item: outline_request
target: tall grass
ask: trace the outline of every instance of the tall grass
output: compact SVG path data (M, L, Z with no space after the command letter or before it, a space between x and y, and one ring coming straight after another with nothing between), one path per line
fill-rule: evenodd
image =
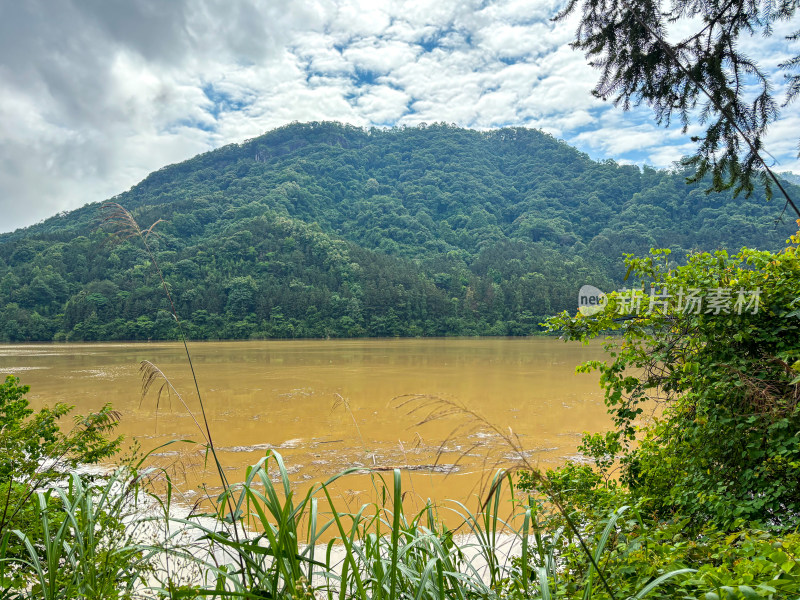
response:
M155 568L153 558L158 552L157 548L143 546L138 525L143 522L140 511L138 477L131 469L122 466L95 484L83 474L70 473L64 482L33 493L34 521L23 531L19 529L7 532L3 537L0 552L0 586L1 598L56 600L78 598L130 598L136 590L146 587L148 574ZM25 551L23 555L9 556L5 553L11 536L19 539Z
M503 561L497 552L501 536L509 547L521 547L530 520L522 519L522 528L512 530L517 520L502 521L497 510L485 515L475 515L459 504L469 536L457 537L437 519L435 507L429 503L417 514L405 514L400 470L395 470L387 483L378 473L372 474L378 492L376 501L364 504L353 511L339 511L329 486L346 472L314 487L296 500L281 454L271 451L262 461L249 469L245 481L225 491L252 535L242 543L224 532L191 518L175 520L185 528L175 538L180 543L163 548L178 558L202 563L202 571L210 577L201 583L207 593L213 587L216 597L296 597L297 593L334 598L371 598L393 600L400 598L496 597L505 585L526 589L530 584L518 580L520 571L509 559ZM188 548L184 542L186 531L191 531L196 544ZM270 478L269 461L277 465L277 483ZM241 557L248 569L234 568ZM330 509L320 511L320 500ZM330 537L325 544L319 540Z
M110 202L100 206L105 212L103 224L112 228L116 239L136 239L140 240L156 272L165 295L169 303L171 313L175 321L190 370L199 408L200 419L177 391L163 372L155 365L148 361L141 362L142 382L142 396L160 380L162 385L158 388L158 398L164 392L176 394L198 428L201 435L204 439L206 451L210 454L217 471L223 490L227 490L230 484L217 454L216 448L207 416L203 399L183 325L161 268L149 242L150 237L158 235L154 228L163 221L159 219L143 230L131 213L118 203ZM240 536L236 519L231 520L233 536L238 540ZM229 506L229 514L233 515L233 509ZM244 563L240 563L240 568L245 569Z
M0 560L0 577L9 570L23 575L25 583L0 593L1 598L59 600L73 598L301 598L401 600L499 598L593 598L604 589L598 589L591 567L580 589L568 590L559 580L558 563L563 541L533 497L514 497L508 502L500 501L504 487L513 487L509 475L498 473L492 487L498 492L475 513L459 501L448 503L461 522L451 530L437 517L438 508L429 503L417 513L404 512L401 473L396 469L388 479L374 472L376 499L352 510L339 511L330 485L350 472L341 473L297 497L281 454L271 451L247 472L243 482L231 486L214 502L215 513L179 518L173 515L170 487L165 498L158 498L162 512L142 518L135 487L140 480L124 470L116 471L99 484L91 485L75 473L62 486L38 492L36 516L44 536L38 542L19 530L13 532L24 544L29 556ZM592 552L595 563L600 564L607 544L616 530L624 508L611 515ZM137 524L149 523L165 533L157 540L147 542L136 528L119 526L138 510ZM643 598L665 580L689 570L669 572L644 586L634 597ZM240 539L234 537L230 529L233 518L240 522ZM226 514L229 503L235 508L233 516Z
M562 540L532 497L515 498L512 490L506 518L500 491L512 484L508 474L498 473L492 487L498 492L476 513L460 502L450 502L461 523L454 529L447 528L437 516L437 508L429 503L420 512L405 514L400 470L395 470L387 482L379 473L372 473L378 498L353 510L339 511L329 486L349 472L342 473L296 497L281 455L270 450L264 459L248 469L244 482L231 486L217 501L219 519L208 523L194 517L170 519L179 528L161 545L146 548L150 552L162 552L186 564L199 565L200 580L178 587L167 577L155 592L173 598L307 598L397 600L499 598L593 598L601 591L604 598L616 597L597 585L597 573L591 566L580 589L567 591L558 579L558 553L565 548ZM599 564L625 507L612 514L593 548L593 564ZM236 540L219 524L225 522L221 515L229 501L248 534ZM634 598L643 598L668 579L691 570L679 570L664 575L642 587ZM278 477L270 477L270 463L274 461Z

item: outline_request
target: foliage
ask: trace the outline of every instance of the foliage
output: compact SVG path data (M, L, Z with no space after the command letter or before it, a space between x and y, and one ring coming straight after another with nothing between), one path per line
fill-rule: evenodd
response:
M208 499L215 510L208 515L173 516L170 486L165 499L157 499L164 512L131 521L130 510L144 510L137 504L136 479L123 469L96 486L87 486L81 476L70 475L67 486L36 494L36 517L45 533L39 545L24 532L13 532L25 545L29 556L0 560L0 579L11 585L4 598L121 598L144 597L195 598L303 598L467 599L480 598L712 598L789 597L800 592L800 535L792 534L779 538L770 532L748 529L725 533L711 527L689 534L685 521L648 524L637 507L606 508L625 499L618 487L606 486L599 502L591 499L591 489L601 483L596 473L577 465L548 475L550 489L562 498L578 490L573 508L581 507L582 541L566 527L563 514L552 511L552 505L508 488L513 502L501 502L509 476L499 473L491 487L494 495L475 513L458 501L438 508L428 503L418 514L405 514L399 471L395 470L389 483L373 473L375 502L341 511L328 490L345 472L297 497L280 454L270 451L264 459L248 470L245 482L229 487L220 497ZM153 543L141 542L131 524L148 522L167 535ZM438 521L441 510L454 511L462 524L450 530ZM232 534L233 522L243 525L244 537ZM518 558L509 555L509 548L518 548Z
M799 525L800 509L800 364L800 255L796 252L800 237L795 234L782 252L757 251L745 248L731 257L725 252L691 254L685 266L671 264L668 251L654 250L648 258L627 257L629 272L640 281L653 283L649 295L637 290L642 310L621 317L633 297L630 292L611 293L603 312L589 316L563 314L548 321L551 328L561 330L566 339L587 340L612 330L620 336L608 343L610 360L586 363L580 370L599 369L606 403L617 427L610 432L585 436L582 450L597 460L601 473L607 474L618 458L624 484L654 513L666 519L673 513L689 516L694 527L710 522L723 529L740 519L776 529L791 530ZM741 291L753 299L752 291L760 291L760 306L733 310ZM708 304L686 310L688 294L695 290ZM714 305L713 299L727 290L731 295L728 311ZM656 402L661 413L642 426L643 412ZM675 302L684 296L683 311Z
M11 537L18 538L26 552L20 556L9 556L4 551L0 560L0 580L10 585L4 598L38 598L49 600L78 598L131 599L136 587L146 583L145 576L153 570L152 554L142 550L136 537L141 519L134 514L139 507L137 479L127 468L120 468L98 484L90 483L85 477L73 472L69 475L67 484L35 493L31 502L34 512L34 523L29 523L25 530L16 529L5 534L4 541Z
M38 482L60 477L59 469L73 468L79 464L93 464L113 455L119 450L121 438L108 439L107 435L114 430L119 416L107 404L98 412L74 418L74 426L67 433L60 431L59 420L71 412L72 408L60 402L52 408L44 407L37 411L30 409L25 395L29 390L29 386L20 385L17 377L8 375L0 389L0 481L28 481L36 478Z
M19 379L9 375L0 387L0 496L2 504L0 515L0 536L15 527L25 528L30 521L32 508L28 501L37 489L63 477L64 472L83 464L93 464L118 453L122 438L109 438L117 423L118 416L108 404L98 412L75 417L73 426L67 433L61 430L59 420L71 412L71 407L61 403L52 408L45 407L37 411L31 410L25 396L30 387L19 384Z
M729 193L707 197L700 186L685 186L686 171L669 172L593 160L542 132L518 128L481 132L444 125L369 131L332 122L284 126L245 143L228 146L156 172L116 199L144 225L163 219L148 240L169 283L188 336L195 339L392 336L525 335L539 331L543 318L575 305L574 290L585 282L607 290L622 282L618 258L625 252L646 252L653 246L671 247L674 252L752 245L778 249L791 229L775 222L779 207L764 202L763 193L734 204ZM96 204L26 229L0 236L0 341L177 339L179 333L145 252L133 239L122 243L106 229L98 229Z
M37 411L30 409L25 395L29 390L28 386L20 385L18 378L9 375L0 387L0 495L0 536L3 560L19 559L32 549L41 550L48 534L41 516L47 514L50 523L65 526L67 515L49 493L39 493L63 479L66 473L80 466L97 463L118 453L122 438L109 437L117 424L118 416L108 404L98 412L75 417L73 427L65 432L60 429L60 420L71 412L71 407L60 403L52 408L45 407ZM11 573L16 578L21 574L17 569Z
M692 138L699 144L695 155L687 163L697 166L697 174L689 180L697 181L710 171L713 190L753 191L753 179L758 177L770 196L774 182L763 158L763 141L769 126L779 116L779 107L770 78L770 70L781 68L791 71L800 64L800 54L778 65L769 65L767 72L745 53L741 41L751 36L771 36L777 23L792 20L798 7L797 2L762 0L650 0L631 2L627 0L571 0L558 18L563 18L577 10L581 20L573 46L585 51L592 64L602 71L593 93L604 99L611 97L626 109L644 102L653 108L657 123L667 125L674 119L680 120L685 133L694 120L706 127L704 135ZM800 74L787 75L786 104L800 92ZM690 28L691 34L672 42L675 30L682 32ZM788 38L796 40L800 30Z
M690 576L669 578L650 594L651 598L676 598L708 600L754 598L795 598L800 592L800 536L797 532L781 533L749 526L741 519L731 522L725 530L708 523L700 527L692 526L692 515L673 515L665 519L651 513L646 501L633 497L626 488L611 481L604 482L597 472L588 466L570 463L547 473L552 490L566 506L572 518L581 524L581 529L588 540L601 541L614 515L619 515L604 542L603 571L616 598L632 598L637 590L667 573L690 569L694 572ZM559 573L565 597L574 597L592 567L565 526L563 517L557 511L547 514L548 502L542 503L544 515L541 519L550 533L551 550L561 566ZM533 492L542 489L528 474L522 473L519 489ZM604 589L598 588L592 598L610 598ZM613 510L613 506L625 506L630 502L634 502L626 511Z
M174 598L212 597L277 598L320 597L395 599L560 598L599 597L597 575L585 573L567 586L556 567L561 557L554 550L574 547L547 533L536 504L528 497L514 497L508 517L502 515L504 504L500 499L508 479L501 472L492 487L497 493L475 514L459 501L449 501L450 507L435 507L429 503L416 514L405 514L400 474L396 469L390 482L373 473L375 502L341 512L329 492L329 486L346 472L314 488L296 501L281 455L269 451L266 458L248 470L246 481L229 491L235 501L237 518L249 526L250 538L238 541L223 528L230 523L227 500L215 499L217 522L205 525L196 518L171 520L182 528L174 530L165 545L153 549L167 552L177 561L200 565L203 582L173 584L167 571L160 592ZM640 599L673 578L685 577L689 570L677 570L646 581L632 592ZM440 510L453 510L460 524L452 530L439 523ZM607 536L592 548L597 563L605 556ZM604 526L609 533L624 509L616 512ZM278 476L270 475L268 462L274 457ZM520 558L513 561L508 550L519 547ZM318 500L327 501L330 513L320 511ZM326 544L319 542L326 533L332 536Z

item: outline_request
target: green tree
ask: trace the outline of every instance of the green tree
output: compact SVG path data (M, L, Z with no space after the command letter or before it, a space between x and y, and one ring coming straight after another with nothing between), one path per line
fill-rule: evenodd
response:
M542 132L515 127L483 132L441 125L370 132L334 123L286 126L238 146L229 146L157 172L118 199L144 221L167 220L150 239L180 315L201 315L185 331L192 338L388 335L523 335L535 331L540 318L572 306L578 281L609 289L621 282L620 256L624 251L642 253L653 247L670 247L674 252L758 244L765 248L780 248L793 228L774 222L779 208L764 202L762 189L735 203L730 192L708 196L683 181L691 169L675 173L593 160ZM107 231L97 231L92 207L16 232L0 235L0 339L7 341L125 339L175 339L178 332L145 251L129 240L113 245Z
M624 484L655 513L665 518L674 513L689 516L696 525L711 522L727 529L740 518L774 528L793 529L800 521L800 370L800 232L782 252L744 250L730 257L725 251L692 254L682 267L670 262L668 251L654 250L648 258L628 257L629 274L642 284L631 290L611 293L603 311L590 316L562 314L547 321L550 329L562 331L567 339L587 340L612 331L620 335L608 342L609 360L586 363L580 370L598 369L615 427L611 432L584 436L582 451L593 457L605 475L618 458ZM652 410L655 403L661 409L650 424L641 421L645 409Z
M84 417L76 416L70 429L61 431L60 422L73 408L62 403L35 411L31 409L25 395L29 390L28 386L20 385L19 379L9 375L0 386L0 553L3 559L27 556L27 551L13 531L19 530L32 540L36 548L40 547L42 532L37 516L38 504L36 493L64 477L64 473L75 469L78 465L96 463L118 453L122 437L111 437L119 417L108 404L97 412Z
M790 71L800 66L800 54L764 68L745 54L739 39L752 35L771 36L777 22L791 20L798 8L797 1L747 0L572 0L556 18L560 20L577 11L581 19L573 47L584 50L592 65L600 68L601 76L592 93L603 99L611 98L625 109L644 102L653 108L657 123L667 126L675 119L680 121L685 132L694 119L705 126L705 134L692 139L699 143L695 155L687 162L698 168L691 180L698 181L711 172L713 190L733 189L751 194L756 177L764 185L769 197L773 183L778 186L799 217L800 212L765 162L763 142L770 124L778 118L780 105L770 81L770 70L778 68ZM787 75L788 85L784 103L790 103L800 92L800 74ZM670 32L688 26L694 32L677 42L670 41ZM798 30L788 38L796 41L800 35Z
M20 385L18 378L8 375L0 389L0 482L19 481L36 481L38 486L61 476L60 470L73 468L80 464L94 464L114 454L119 450L121 438L108 439L115 426L119 416L107 405L97 412L84 417L75 417L73 427L67 432L62 432L59 425L60 420L71 412L72 407L62 403L35 411L31 409L25 396L30 386Z

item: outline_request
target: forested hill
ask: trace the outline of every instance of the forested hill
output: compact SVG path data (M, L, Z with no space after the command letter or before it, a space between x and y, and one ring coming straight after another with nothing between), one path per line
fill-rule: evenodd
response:
M686 186L684 174L596 161L540 131L517 128L481 132L444 125L365 130L335 123L292 124L241 144L234 144L153 173L135 187L113 199L131 211L144 228L160 218L159 236L150 238L191 338L216 338L435 335L463 334L522 335L535 331L542 317L564 309L575 310L577 291L585 282L610 290L622 283L622 254L669 246L678 260L687 250L750 247L780 248L794 228L790 218L775 224L783 204L757 193L748 199L705 194L702 186ZM39 340L166 339L177 334L158 280L139 241L123 240L101 225L98 203L0 237L0 340ZM799 197L800 187L788 186Z

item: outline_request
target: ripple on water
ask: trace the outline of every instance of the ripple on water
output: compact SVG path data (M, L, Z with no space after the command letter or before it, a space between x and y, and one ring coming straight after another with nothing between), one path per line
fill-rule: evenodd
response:
M249 452L257 452L272 449L294 449L300 447L303 443L303 438L293 438L285 441L277 445L268 443L251 445L219 447L217 450L225 452L232 452L236 453Z
M110 379L116 379L123 375L128 375L130 372L130 367L126 366L117 366L115 367L73 370L71 376L67 377L73 379L77 378L81 379L85 378Z

